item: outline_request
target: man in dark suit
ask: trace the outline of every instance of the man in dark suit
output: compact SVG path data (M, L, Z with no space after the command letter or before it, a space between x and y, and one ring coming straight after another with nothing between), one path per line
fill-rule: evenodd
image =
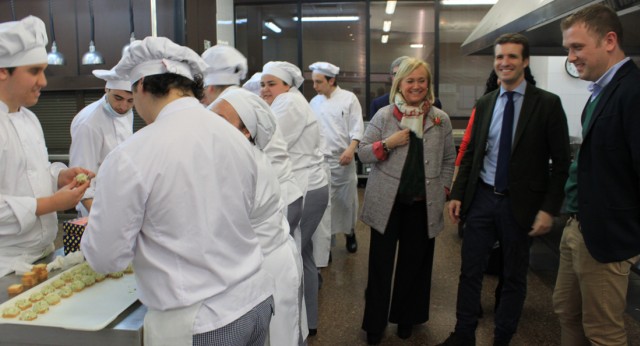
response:
M560 318L562 345L628 345L623 316L625 309L630 266L636 262L640 253L640 116L640 70L622 51L622 26L615 12L605 5L599 4L582 9L562 21L563 46L568 50L568 58L576 67L581 79L593 82L589 87L592 93L582 114L582 144L576 159L571 165L569 178L565 187L567 211L571 216L564 229L560 247L560 263L553 298L554 310Z
M497 39L494 46L494 69L501 82L501 87L479 99L476 104L476 116L469 145L461 163L458 175L451 192L449 215L457 223L461 215L465 215L466 227L461 251L462 263L458 289L455 332L441 345L475 345L475 331L477 324L483 275L489 254L495 241L499 240L503 247L503 263L504 284L495 318L494 345L508 345L517 327L526 295L529 246L532 238L546 233L552 228L552 216L559 211L564 198L563 187L567 178L570 155L568 131L566 117L559 97L526 82L524 70L529 65L529 46L527 38L519 34L504 34Z

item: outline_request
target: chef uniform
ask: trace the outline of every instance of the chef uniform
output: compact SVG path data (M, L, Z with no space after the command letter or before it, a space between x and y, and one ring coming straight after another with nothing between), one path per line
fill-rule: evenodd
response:
M9 112L9 106L0 99L0 165L2 172L0 176L0 277L14 271L10 263L18 257L22 262L31 263L53 251L53 243L58 230L56 212L36 216L37 198L53 195L58 186L58 175L66 166L60 163L49 163L42 126L34 113L21 106L17 112ZM44 24L39 18L30 16L18 21L8 22L0 24L0 68L34 65L47 63L47 53L45 47L48 41Z
M124 114L117 113L111 106L105 94L102 98L83 108L73 119L70 129L72 141L69 153L69 162L71 166L82 166L97 173L107 154L133 134L133 113L131 109ZM118 77L112 70L94 70L93 75L106 81L105 89L131 91L131 83ZM95 179L85 193L83 199L92 199L95 193ZM87 216L89 212L81 202L76 207L79 216Z
M357 188L358 181L355 158L347 165L340 165L340 157L353 141L358 141L362 139L364 126L361 107L356 95L336 85L329 97L322 94L316 95L310 102L310 106L314 111L321 126L325 137L328 153L325 157L331 172L331 181L330 186L332 234L341 233L352 234L357 220L358 201ZM337 77L340 68L327 62L316 62L308 67L314 72L332 78Z
M322 167L323 158L320 149L322 144L319 126L314 114L305 98L297 89L304 80L301 71L294 65L288 62L274 61L264 65L262 73L263 78L267 75L275 76L291 87L288 91L277 96L272 102L271 107L288 147L288 151L293 165L293 172L304 195L304 204L300 226L300 242L304 271L304 294L307 311L309 329L317 329L318 317L318 274L313 253L313 245L312 238L323 215L328 202L328 180Z
M264 268L275 280L274 304L275 314L271 321L269 341L271 345L300 345L308 333L306 315L302 309L302 261L293 239L289 233L289 226L284 213L286 207L280 193L280 187L275 170L271 165L269 157L263 152L264 148L271 141L271 137L278 124L267 103L254 94L244 89L239 89L224 93L220 98L226 100L236 111L255 143L254 149L258 168L258 176L256 188L256 199L250 215L253 228L258 236L265 257Z
M202 58L208 65L204 78L204 85L223 90L217 96L208 89L204 91L210 94L203 99L211 100L206 109L211 109L213 103L217 97L221 97L228 92L239 88L241 80L245 78L248 70L247 59L235 48L225 45L216 45L208 49L202 54ZM303 204L302 193L298 187L291 168L291 163L285 142L280 131L276 128L271 140L263 150L267 153L273 166L277 172L283 198L288 206L285 212L289 221L290 230L295 230L299 225Z
M140 130L110 153L102 166L88 226L81 241L81 248L88 262L96 271L104 273L122 270L133 261L140 300L148 307L144 327L145 345L189 345L206 337L212 337L208 344L237 343L239 337L255 332L266 335L272 309L273 280L262 268L262 251L248 216L255 199L257 169L250 143L224 119L212 115L193 97L183 96L165 105L152 123ZM127 76L132 84L155 75L173 73L192 80L206 68L204 61L193 51L160 37L148 37L142 41L134 41L114 70L121 76ZM142 113L157 96L148 95L149 91L134 92L138 111Z

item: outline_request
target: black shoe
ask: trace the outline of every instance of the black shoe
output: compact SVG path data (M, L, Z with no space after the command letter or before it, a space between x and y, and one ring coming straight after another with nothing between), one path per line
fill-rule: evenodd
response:
M350 235L346 235L346 248L349 253L356 253L358 248L358 246L356 238L355 232Z
M406 339L411 338L413 325L411 324L398 324L397 333L397 334L400 339Z
M449 337L442 343L437 345L438 346L475 346L475 336L471 337L472 336L464 336L454 332L455 333L451 333Z
M373 332L367 332L367 344L370 345L377 345L381 342L383 335L383 333L381 332L377 333Z
M510 342L511 341L505 340L499 340L497 339L493 341L493 346L508 346Z
M309 336L316 336L317 334L317 328L311 329L310 327L309 332Z

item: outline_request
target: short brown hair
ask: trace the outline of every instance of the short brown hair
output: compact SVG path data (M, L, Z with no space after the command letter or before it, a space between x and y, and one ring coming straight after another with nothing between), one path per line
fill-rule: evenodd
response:
M609 7L603 4L596 4L584 8L563 19L561 23L561 30L565 31L576 24L583 23L588 30L596 34L600 40L608 33L612 32L616 33L619 46L622 46L623 38L623 31L621 22L616 13Z
M516 33L508 33L502 35L496 39L494 43L494 47L498 45L509 43L518 44L522 45L522 55L523 59L529 59L530 55L529 43L527 38L524 35Z

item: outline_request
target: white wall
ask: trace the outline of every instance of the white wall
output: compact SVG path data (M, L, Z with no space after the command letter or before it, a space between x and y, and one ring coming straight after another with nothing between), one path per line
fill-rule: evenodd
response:
M587 87L590 83L570 76L566 72L564 67L566 56L560 57L530 57L530 67L539 87L556 94L561 98L564 109L567 116L570 136L581 138L581 125L580 121L582 111L590 94Z

